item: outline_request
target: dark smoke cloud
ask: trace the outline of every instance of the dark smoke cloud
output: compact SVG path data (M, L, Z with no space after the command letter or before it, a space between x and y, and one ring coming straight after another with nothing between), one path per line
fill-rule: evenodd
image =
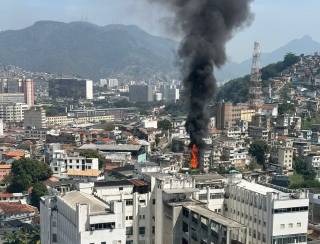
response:
M191 138L191 144L196 144L201 150L204 144L203 138L207 136L209 119L207 108L208 104L213 97L215 92L216 81L214 75L214 67L220 67L226 62L226 56L225 47L228 40L230 40L234 32L249 23L252 18L250 11L250 6L251 0L148 0L166 6L174 13L174 28L178 29L182 34L183 38L179 51L182 72L189 108L189 112L186 124L186 128Z

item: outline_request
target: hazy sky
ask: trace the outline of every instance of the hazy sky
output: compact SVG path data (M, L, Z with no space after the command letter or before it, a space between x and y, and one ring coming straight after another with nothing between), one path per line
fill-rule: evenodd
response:
M149 32L159 35L165 35L164 28L164 16L167 15L165 10L158 7L145 4L145 0L0 0L0 30L15 29L19 29L30 25L39 20L55 20L68 22L84 20L101 25L114 23L133 24L137 25ZM251 55L253 43L256 40L260 41L264 52L272 51L291 40L307 34L320 41L320 32L318 27L320 23L320 13L319 15L320 4L320 0L255 0L252 5L253 11L255 15L254 23L249 28L237 34L233 40L228 44L228 53L230 60L239 61L247 58Z

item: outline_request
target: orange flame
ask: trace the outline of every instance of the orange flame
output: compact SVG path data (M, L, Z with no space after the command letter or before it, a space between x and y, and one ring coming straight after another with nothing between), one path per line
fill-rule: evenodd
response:
M191 160L191 169L197 169L199 165L199 151L198 147L194 144L192 145Z

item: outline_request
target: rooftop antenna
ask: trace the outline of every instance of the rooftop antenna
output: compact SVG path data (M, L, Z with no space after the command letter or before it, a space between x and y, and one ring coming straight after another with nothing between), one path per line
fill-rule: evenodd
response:
M254 45L254 49L252 61L251 75L250 79L249 90L249 102L251 106L255 108L259 108L262 104L262 96L261 79L261 75L260 62L261 54L260 43L255 41Z

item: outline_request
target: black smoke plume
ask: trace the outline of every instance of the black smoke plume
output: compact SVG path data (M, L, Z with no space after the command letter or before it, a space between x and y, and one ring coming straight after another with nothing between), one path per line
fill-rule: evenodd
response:
M182 34L183 39L179 51L179 55L180 59L185 91L188 100L189 112L186 123L186 127L191 139L191 144L196 144L201 151L204 145L203 138L207 136L209 119L208 104L213 97L215 92L216 82L214 75L214 68L222 66L226 60L226 55L225 48L227 41L231 39L234 32L250 22L252 15L250 12L250 4L251 0L149 0L149 1L164 5L174 13L174 28L177 28Z

